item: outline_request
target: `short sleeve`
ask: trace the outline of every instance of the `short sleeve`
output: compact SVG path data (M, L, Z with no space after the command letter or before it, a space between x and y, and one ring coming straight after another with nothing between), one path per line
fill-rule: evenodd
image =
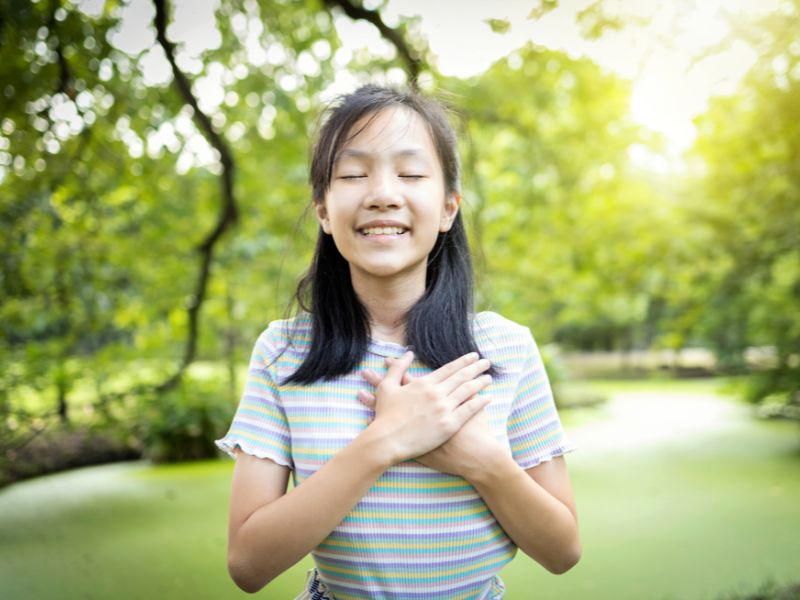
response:
M294 468L291 456L291 441L288 423L274 379L268 367L275 354L274 346L269 342L272 332L269 327L258 339L251 354L248 372L243 393L228 433L221 439L214 441L218 448L235 458L235 448L239 447L243 452L261 458L268 458L280 465Z
M513 457L524 470L576 449L569 440L564 431L557 411L549 381L537 346L529 330L525 328L522 356L522 368L512 403L507 426L508 435Z

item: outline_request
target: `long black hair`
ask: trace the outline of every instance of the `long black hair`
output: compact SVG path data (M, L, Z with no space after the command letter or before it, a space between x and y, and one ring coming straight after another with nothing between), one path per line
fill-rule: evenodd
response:
M369 347L370 331L367 312L353 289L348 263L335 246L332 236L326 234L320 225L313 259L308 270L298 283L293 300L311 316L312 330L310 349L300 367L284 381L305 384L350 373L360 362ZM469 245L460 210L448 232L440 232L427 261L425 294L406 312L405 343L413 349L416 358L433 370L465 354L478 351L472 332L473 302L473 273ZM334 161L338 152L347 141L359 133L350 131L362 117L374 117L385 108L399 106L414 110L428 126L443 171L446 196L460 190L460 166L457 150L457 140L444 108L438 102L414 92L368 85L340 98L332 108L319 133L312 155L309 179L312 188L314 205L323 203L331 182Z

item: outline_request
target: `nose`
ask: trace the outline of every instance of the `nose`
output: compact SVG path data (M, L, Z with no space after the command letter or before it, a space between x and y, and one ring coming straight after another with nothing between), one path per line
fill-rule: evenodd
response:
M384 209L387 208L397 208L403 204L403 198L399 188L399 181L393 170L385 169L380 169L373 172L369 179L370 184L367 196L365 198L365 203L368 208Z

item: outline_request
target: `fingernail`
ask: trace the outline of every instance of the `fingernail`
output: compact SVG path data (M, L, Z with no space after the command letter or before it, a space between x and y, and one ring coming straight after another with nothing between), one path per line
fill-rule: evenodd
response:
M468 355L468 356L470 360L474 360L478 358L479 356L480 355L476 352L473 352Z
M407 358L413 358L414 354L412 351L407 351L404 356Z

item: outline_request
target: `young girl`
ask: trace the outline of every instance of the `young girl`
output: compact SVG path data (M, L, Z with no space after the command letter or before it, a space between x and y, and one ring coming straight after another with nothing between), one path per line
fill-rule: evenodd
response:
M299 599L498 599L505 589L497 574L519 548L553 573L565 572L577 562L581 552L573 494L563 455L573 449L564 435L537 347L528 329L491 312L473 313L470 253L460 212L459 171L455 135L441 106L423 96L367 85L342 99L325 122L314 150L310 174L319 233L312 265L295 293L302 309L294 318L272 322L255 343L244 393L229 432L217 445L236 458L230 510L228 564L234 582L247 592L255 592L311 552L315 561ZM288 474L292 473L294 488L287 494Z

